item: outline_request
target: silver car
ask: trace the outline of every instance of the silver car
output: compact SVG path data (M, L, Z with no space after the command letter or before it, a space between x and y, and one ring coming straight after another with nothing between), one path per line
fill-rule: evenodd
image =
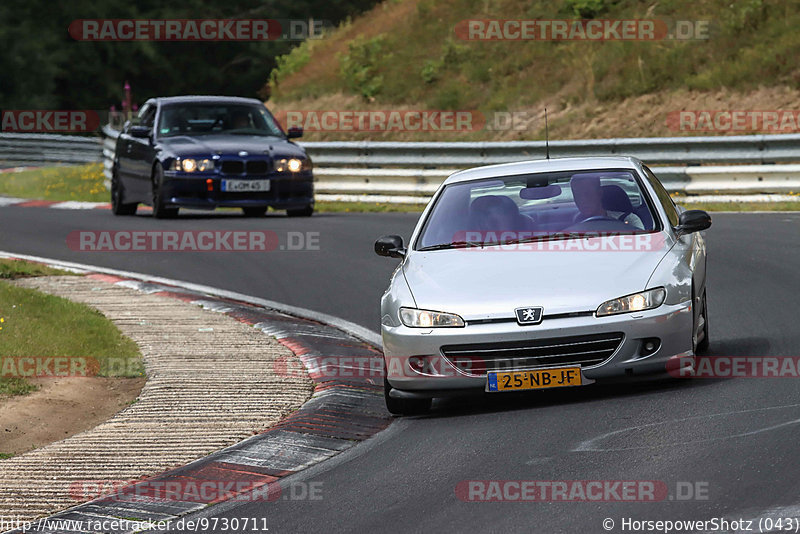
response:
M658 179L640 160L628 157L594 157L540 160L481 167L458 172L446 179L422 214L406 248L400 236L384 236L375 243L376 254L402 259L381 301L381 325L385 362L385 394L388 410L395 414L421 413L429 409L433 398L477 392L498 393L590 384L606 378L664 373L675 358L693 364L695 354L707 348L709 342L706 303L706 244L700 232L712 224L707 212L678 208Z

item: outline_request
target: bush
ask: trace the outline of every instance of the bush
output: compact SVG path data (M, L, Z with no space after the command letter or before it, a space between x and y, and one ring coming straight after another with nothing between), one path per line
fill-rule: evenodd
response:
M346 87L366 99L371 99L381 92L383 85L383 77L379 73L379 66L388 62L390 55L385 53L385 36L380 35L370 39L366 39L361 35L348 45L348 52L339 57L340 69L340 74Z

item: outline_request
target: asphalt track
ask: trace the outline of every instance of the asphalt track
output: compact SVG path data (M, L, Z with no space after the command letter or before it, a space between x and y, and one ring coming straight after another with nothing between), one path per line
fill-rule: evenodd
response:
M201 516L223 518L263 518L270 532L476 531L481 532L604 532L603 519L615 521L611 532L622 532L623 520L663 520L756 519L750 531L758 531L758 518L800 515L800 444L800 383L797 378L698 379L560 390L515 397L439 401L429 416L400 419L373 439L286 481L322 483L322 499L227 503L207 509ZM237 215L203 215L158 222L146 215L119 219L104 210L65 211L52 209L0 207L0 250L93 264L202 283L332 314L377 330L377 302L397 261L373 256L373 239L385 233L409 234L417 216L401 214L340 214L301 219L278 217L247 219ZM711 355L733 356L797 356L800 343L800 213L782 214L716 214L708 234ZM287 231L319 232L319 251L165 253L83 252L69 249L65 238L73 230L144 230L270 229L283 240ZM455 492L460 482L470 480L614 480L657 481L666 485L670 496L659 502L463 502ZM700 490L705 498L683 500L689 486Z

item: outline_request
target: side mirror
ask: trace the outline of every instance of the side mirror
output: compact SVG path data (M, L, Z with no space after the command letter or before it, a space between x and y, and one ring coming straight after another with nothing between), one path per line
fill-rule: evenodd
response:
M680 214L679 219L679 224L675 227L675 231L679 234L688 234L704 230L710 227L712 223L712 219L708 213L702 210L687 210Z
M397 258L403 258L407 252L403 246L403 240L400 236L394 235L390 235L388 236L383 236L376 241L374 247L375 253L381 256Z
M289 139L302 137L304 132L303 128L299 127L293 127L288 129L287 136Z
M132 137L139 138L149 138L151 133L151 129L149 127L140 125L135 125L130 127L129 133Z

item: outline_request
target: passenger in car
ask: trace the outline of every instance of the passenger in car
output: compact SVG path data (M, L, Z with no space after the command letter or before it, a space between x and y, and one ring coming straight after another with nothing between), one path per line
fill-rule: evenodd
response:
M633 213L617 206L611 206L611 210L607 209L609 199L613 196L608 193L604 194L604 189L598 176L594 175L576 175L571 178L570 183L574 200L579 211L574 222L580 222L595 217L613 218L630 225L639 230L644 229L644 225L639 217ZM623 195L627 198L626 194L619 188ZM628 206L631 201L628 199Z
M475 199L470 205L470 218L474 230L489 231L495 232L500 231L528 231L532 230L533 223L532 219L520 213L518 206L510 197L499 195L486 195Z

